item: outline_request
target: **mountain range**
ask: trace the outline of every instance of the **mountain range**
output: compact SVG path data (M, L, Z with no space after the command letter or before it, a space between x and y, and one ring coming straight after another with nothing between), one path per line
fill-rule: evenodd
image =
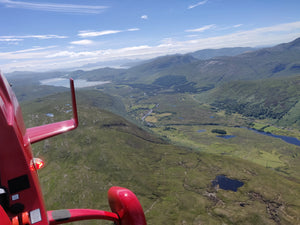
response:
M115 95L121 95L117 92L122 90L122 97L126 97L124 93L124 85L131 88L142 95L145 93L150 96L156 95L160 93L189 93L197 95L198 99L230 112L237 112L243 115L258 118L272 118L278 120L278 125L288 125L299 124L300 118L294 113L298 107L299 95L299 89L298 75L300 75L300 37L292 42L280 44L276 46L261 49L245 48L231 48L202 50L182 55L178 54L164 56L141 62L137 65L127 69L102 68L88 71L78 70L68 72L28 73L13 73L7 75L16 86L23 85L23 90L32 88L29 84L39 85L39 80L47 78L69 77L91 81L111 81L115 87L119 86L118 90L114 89ZM47 87L40 95L45 96L51 92L51 88ZM19 93L22 99L26 99L26 94ZM126 91L127 97L132 95ZM113 89L109 89L109 94Z
M186 76L187 80L191 82L195 82L199 85L202 83L218 85L235 80L251 80L274 77L293 75L300 72L299 53L300 55L300 38L289 43L280 45L273 47L250 51L234 56L220 56L203 60L195 58L193 54L167 56L154 59L150 62L134 67L126 71L125 79L134 78L134 82L141 82L145 83L155 79L160 76L167 75L182 75Z
M79 70L67 73L69 77L91 80L110 80L119 83L123 83L130 84L134 83L151 84L159 77L170 75L186 77L187 82L194 82L196 87L212 87L236 80L253 80L276 77L295 75L300 73L300 65L299 61L300 49L300 38L289 43L281 44L276 46L262 49L244 48L234 48L202 50L184 55L177 54L164 56L138 63L140 64L127 69L122 69L104 68L88 71ZM52 72L55 74L61 74L61 72ZM50 76L48 72L47 76Z
M170 55L156 58L140 64L128 69L115 69L107 68L89 71L75 71L69 74L70 77L80 78L90 80L110 80L117 85L127 85L133 88L149 95L154 95L165 92L182 93L191 93L199 95L199 99L208 100L208 103L226 110L229 112L237 112L247 116L251 116L257 118L271 118L279 120L278 124L287 125L299 124L300 119L298 114L293 113L298 106L297 103L300 99L299 89L300 61L300 38L293 41L264 49L238 48L215 50L205 50L183 55ZM207 52L209 52L212 58L208 58Z
M54 71L52 73L57 75L66 74L75 78L82 78L90 80L108 79L121 82L151 83L157 78L166 75L185 75L188 82L192 82L203 83L210 83L217 85L234 80L251 80L274 77L293 75L300 72L299 54L300 50L300 37L292 42L282 44L272 47L259 49L247 48L233 48L213 49L201 50L183 55L177 54L164 56L138 63L140 64L127 69L122 69L104 68L88 71L79 70L67 73ZM25 73L15 73L6 74L9 77L15 77ZM38 73L46 76L51 78L51 73ZM27 76L34 73L26 72Z

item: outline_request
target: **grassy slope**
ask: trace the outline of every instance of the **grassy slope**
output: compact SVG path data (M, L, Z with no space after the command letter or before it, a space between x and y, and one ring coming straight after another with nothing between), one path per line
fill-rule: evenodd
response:
M171 145L144 131L120 117L92 106L86 101L85 96L79 96L80 101L79 111L80 125L78 129L72 132L44 141L33 146L35 155L44 158L48 165L39 173L48 209L84 207L109 210L106 198L106 192L110 186L115 185L127 187L133 190L140 200L145 211L148 224L295 224L299 223L300 217L299 209L300 205L300 185L296 182L284 177L273 171L247 161L225 156L203 153ZM68 108L64 97L57 95L33 103L24 105L23 110L24 117L28 126L69 118L69 114L65 113ZM219 190L211 187L211 182L218 174L225 174L229 177L242 180L246 184L236 192ZM55 118L49 118L44 115L54 108L55 112ZM93 222L90 224L111 224Z
M226 56L234 56L247 52L256 50L254 48L244 47L237 47L235 48L229 48L213 49L209 49L199 50L195 52L190 53L188 54L198 59L202 59L203 60L217 57Z

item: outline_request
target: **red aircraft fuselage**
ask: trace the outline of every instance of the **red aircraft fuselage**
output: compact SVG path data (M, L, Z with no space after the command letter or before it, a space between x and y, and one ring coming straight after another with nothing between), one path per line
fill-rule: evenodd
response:
M1 187L5 193L2 193L3 202L2 207L10 218L12 218L24 212L28 213L31 219L31 224L42 225L47 224L47 216L39 183L36 169L31 170L29 165L33 165L33 157L29 138L24 124L21 110L17 100L9 84L5 78L1 75L0 82L0 161L1 159L0 167Z

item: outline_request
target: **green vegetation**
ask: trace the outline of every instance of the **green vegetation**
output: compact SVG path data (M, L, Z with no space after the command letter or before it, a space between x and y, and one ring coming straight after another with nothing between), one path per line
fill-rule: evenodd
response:
M222 134L220 135L225 135L228 133L224 130L220 129L212 129L211 132L213 133Z
M300 198L300 187L296 178L291 179L273 170L245 160L223 155L209 154L199 151L195 151L166 143L156 136L150 134L120 117L98 108L95 101L95 106L91 106L94 92L89 92L89 96L78 92L80 125L78 129L69 133L33 145L35 156L44 158L47 164L39 173L47 208L52 209L85 207L109 210L106 193L109 188L114 185L123 186L129 188L136 193L144 208L148 224L223 224L251 224L255 223L270 224L295 224L299 216ZM65 95L60 94L23 105L23 111L27 126L31 126L56 120L64 119L70 116L65 110L67 108ZM218 174L225 174L230 178L241 180L246 184L236 192L226 191L213 188L211 182ZM49 118L44 114L50 110L54 111L54 118ZM109 223L92 221L78 224L111 224ZM176 129L166 129L166 132L180 131L182 127L177 125ZM225 147L220 143L215 143L215 149ZM261 152L260 154L269 157L268 153ZM234 133L233 127L229 132ZM210 134L206 132L201 134Z
M135 105L131 107L131 110L135 110L144 109L142 110L148 109L152 109L157 105L153 104L149 104L151 105Z
M206 98L212 105L220 109L226 110L229 113L238 113L248 117L254 117L260 119L268 118L271 119L275 119L279 121L278 123L283 124L280 120L290 111L294 108L300 98L300 91L299 87L300 83L300 76L292 76L294 77L282 78L277 78L253 81L236 81L219 87L210 92ZM293 124L285 124L289 126Z
M185 76L177 75L167 75L158 78L152 83L155 85L157 85L168 88L175 85L180 85L186 83L187 81Z

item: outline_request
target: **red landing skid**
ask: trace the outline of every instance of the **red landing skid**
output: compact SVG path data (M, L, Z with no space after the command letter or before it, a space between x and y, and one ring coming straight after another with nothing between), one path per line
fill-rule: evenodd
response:
M110 206L113 212L108 212L99 210L83 209L76 209L60 210L48 211L48 216L49 224L53 225L71 222L82 220L99 219L114 221L117 225L146 225L146 222L143 210L137 198L134 193L127 189L120 187L111 187L108 192L108 198Z

